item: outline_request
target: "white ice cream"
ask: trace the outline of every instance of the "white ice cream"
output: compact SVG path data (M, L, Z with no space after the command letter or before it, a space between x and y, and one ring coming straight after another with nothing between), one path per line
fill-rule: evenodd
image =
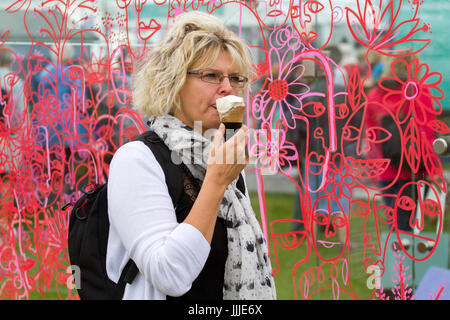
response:
M244 101L242 97L240 97L232 95L228 95L228 96L223 97L216 100L216 106L219 114L221 118L226 117L226 116L234 107L241 106L245 106Z

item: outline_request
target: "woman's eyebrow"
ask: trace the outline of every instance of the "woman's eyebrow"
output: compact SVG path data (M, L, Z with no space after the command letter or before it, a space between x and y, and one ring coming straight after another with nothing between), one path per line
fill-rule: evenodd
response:
M208 71L217 72L223 74L224 74L224 72L220 70L211 68L201 68L203 69L199 69L199 71ZM229 73L229 75L238 75L241 73L238 71L233 72Z
M221 72L221 71L216 69L210 68L204 68L202 69L198 69L201 71L210 71L217 72Z

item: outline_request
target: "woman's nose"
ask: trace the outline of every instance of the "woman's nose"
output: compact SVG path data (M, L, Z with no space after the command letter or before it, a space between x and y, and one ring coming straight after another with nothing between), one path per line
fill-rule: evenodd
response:
M219 88L219 94L224 95L228 95L232 94L233 90L233 88L231 85L230 81L228 77L224 77L221 82Z

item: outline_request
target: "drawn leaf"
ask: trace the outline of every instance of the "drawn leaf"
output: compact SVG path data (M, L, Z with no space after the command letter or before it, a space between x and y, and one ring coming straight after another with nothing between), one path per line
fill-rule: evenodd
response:
M361 100L361 96L362 92L361 88L360 75L359 68L355 67L352 72L350 76L348 90L348 98L349 104L352 110L354 110L358 108Z
M5 10L10 13L14 13L20 10L28 1L29 0L19 0L17 1L16 1L8 7Z
M413 172L417 173L419 167L420 161L420 150L421 152L419 132L416 125L415 121L411 120L410 121L404 133L404 145L405 157L409 165Z
M382 45L376 46L374 49L384 54L392 56L400 56L411 55L416 54L424 49L431 41L431 39L427 39L411 38L417 33L422 31L422 28L418 28L418 25L421 19L413 19L404 21L397 25L391 33L395 35L401 35L397 37L392 41L388 41Z
M443 121L437 120L432 120L428 125L432 130L438 133L442 134L446 134L450 133L450 129Z
M4 32L0 37L0 47L5 43L9 35L10 31L11 30L8 30Z

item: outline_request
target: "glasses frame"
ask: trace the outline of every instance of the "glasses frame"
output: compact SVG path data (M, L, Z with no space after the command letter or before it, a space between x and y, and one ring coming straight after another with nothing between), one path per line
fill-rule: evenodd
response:
M189 75L193 75L200 76L200 79L205 82L213 84L221 84L224 78L228 78L229 81L231 86L235 88L243 88L248 82L248 78L242 75L237 74L225 75L221 72L217 70L209 69L203 69L199 70L189 71L186 73ZM205 79L204 78L204 73L208 71L212 73L222 74L221 75L219 79L219 82L212 82ZM242 77L244 81L243 81L241 85L235 86L231 80L230 81L230 76L237 76Z

